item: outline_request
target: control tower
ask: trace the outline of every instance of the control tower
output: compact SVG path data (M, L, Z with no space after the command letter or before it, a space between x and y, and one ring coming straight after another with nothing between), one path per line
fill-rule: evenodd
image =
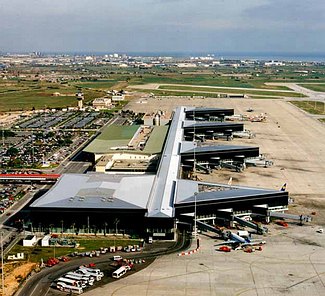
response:
M84 96L83 92L79 91L76 93L76 97L78 102L78 108L81 109L83 108L83 104Z

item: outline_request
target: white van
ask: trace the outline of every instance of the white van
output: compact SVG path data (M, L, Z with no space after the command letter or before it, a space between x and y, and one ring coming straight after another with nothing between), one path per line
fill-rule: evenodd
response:
M116 255L118 256L113 256L113 260L116 261L118 261L123 260L122 256Z

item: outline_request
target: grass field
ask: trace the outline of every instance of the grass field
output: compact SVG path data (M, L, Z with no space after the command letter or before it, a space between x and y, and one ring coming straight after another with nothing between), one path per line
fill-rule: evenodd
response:
M325 92L325 83L323 84L298 84L301 86L314 91L321 92Z
M254 88L272 89L283 90L291 90L284 86L265 85L264 83L268 81L268 79L251 77L252 78L242 78L238 79L234 77L229 77L214 75L204 75L187 74L175 73L173 74L163 74L151 75L145 74L143 75L131 76L130 84L141 84L154 83L177 84L188 84L195 85L216 86L231 87Z
M217 93L213 93L195 92L177 91L159 90L141 90L141 92L148 93L152 93L157 96L198 96L208 97L215 98L217 97ZM139 89L136 90L139 91Z
M21 82L19 83L16 82L8 85L1 84L0 101L0 111L32 110L32 108L38 109L51 108L63 108L69 106L77 106L77 101L75 98L75 93L78 88L73 86L56 84L42 83ZM87 90L83 90L85 97L85 103L91 102L94 98L102 96L106 93L95 90ZM54 92L59 92L62 96L53 96Z
M159 89L164 90L171 90L190 91L194 93L197 92L209 92L222 93L226 93L233 94L231 93L240 94L251 94L260 95L275 96L296 97L305 97L303 96L305 95L294 92L283 92L279 91L273 92L263 91L259 91L246 89L242 90L234 89L228 88L230 89L216 88L202 87L180 86L168 85L164 85L159 87Z
M78 87L83 88L100 89L107 90L111 88L119 82L118 80L112 79L110 80L106 80L88 81L84 82L80 81L81 82L75 82L69 84Z
M323 115L325 115L325 107L323 102L311 101L290 101L291 103L305 111L312 114Z
M88 251L97 250L102 247L117 246L123 246L139 244L139 239L116 239L114 242L114 239L110 238L105 239L101 238L93 238L89 239L79 239L75 241L81 245L77 248L61 247L42 247L38 246L32 247L23 247L20 243L15 245L11 250L9 254L15 254L19 252L23 252L30 262L40 262L42 258L45 262L49 257L57 257L64 256L76 251L79 252L84 252Z

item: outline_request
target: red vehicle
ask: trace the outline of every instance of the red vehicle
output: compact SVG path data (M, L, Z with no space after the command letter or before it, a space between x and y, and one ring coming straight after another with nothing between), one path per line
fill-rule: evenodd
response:
M221 246L221 248L220 246L218 250L224 252L231 252L231 248L227 246Z
M90 263L86 266L89 268L94 268L96 266L95 263Z
M276 225L277 224L284 227L288 227L288 223L284 221L279 220L281 221L276 221Z
M59 260L56 258L49 258L46 263L46 266L51 267L59 263Z
M245 251L243 252L250 253L251 253L255 251L253 248L250 247L242 249Z
M67 262L71 260L67 257L65 256L63 256L58 259L63 262Z

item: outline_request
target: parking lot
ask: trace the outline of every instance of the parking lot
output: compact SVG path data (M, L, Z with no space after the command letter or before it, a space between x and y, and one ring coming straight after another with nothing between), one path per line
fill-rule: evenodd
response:
M93 112L68 111L47 111L36 113L31 115L26 118L21 119L15 123L15 127L22 129L54 129L58 128L63 129L78 129L85 128L89 127L91 123L95 121L95 119L99 118L103 118L104 114L97 112L91 111Z

